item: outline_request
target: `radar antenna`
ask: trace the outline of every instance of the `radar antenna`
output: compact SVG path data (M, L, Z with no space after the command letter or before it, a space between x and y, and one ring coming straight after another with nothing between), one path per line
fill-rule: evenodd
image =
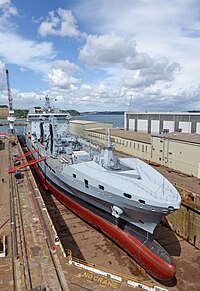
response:
M46 113L47 113L51 111L51 108L50 99L48 95L45 96L45 100L44 109Z

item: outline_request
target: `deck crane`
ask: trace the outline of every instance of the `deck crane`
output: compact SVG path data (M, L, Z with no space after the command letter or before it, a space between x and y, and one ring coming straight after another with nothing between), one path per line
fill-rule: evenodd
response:
M9 126L9 133L13 134L15 133L14 124L14 123L16 119L14 115L13 102L13 100L11 94L10 86L9 73L8 69L6 69L6 73L7 85L8 96L9 106L9 114L7 120L8 118Z

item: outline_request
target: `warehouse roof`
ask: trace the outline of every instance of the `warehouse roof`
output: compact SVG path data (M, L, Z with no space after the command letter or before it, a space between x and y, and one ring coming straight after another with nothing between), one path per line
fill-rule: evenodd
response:
M80 120L70 120L70 123L80 124L84 124L82 125L87 124L98 123L94 121Z
M160 138L165 138L173 140L183 141L192 143L196 143L200 144L200 134L186 133L167 133L163 134L152 134L152 136Z
M113 137L117 137L134 141L137 141L151 144L151 135L146 133L136 132L129 131L122 129L110 129L110 135ZM102 134L106 134L107 130L108 129L88 129L87 131L95 132L98 133Z
M70 123L79 124L83 125L90 124L106 124L113 125L111 123L107 123L99 121L94 121L80 120L70 120Z
M143 112L139 112L127 111L126 114L142 115L184 115L188 116L189 115L200 116L200 112L146 112L148 111Z
M182 141L192 143L196 143L200 144L200 134L182 133L175 133L155 134L150 134L138 132L135 132L122 129L110 129L110 132L111 136L115 137L119 137L125 139L147 143L151 144L151 136L161 138L167 138L173 140ZM88 129L88 131L94 132L102 134L106 134L106 129Z

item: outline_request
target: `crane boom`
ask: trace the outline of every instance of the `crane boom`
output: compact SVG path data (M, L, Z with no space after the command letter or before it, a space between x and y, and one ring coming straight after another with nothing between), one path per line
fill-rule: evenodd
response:
M8 96L9 106L9 110L13 111L13 102L11 94L10 86L9 73L8 69L6 69L6 73L7 85Z
M15 119L13 107L13 101L11 93L10 86L9 73L8 69L6 69L6 73L7 85L8 96L9 108L9 113L8 118L7 118L9 122L9 126L11 133L14 133L14 125Z

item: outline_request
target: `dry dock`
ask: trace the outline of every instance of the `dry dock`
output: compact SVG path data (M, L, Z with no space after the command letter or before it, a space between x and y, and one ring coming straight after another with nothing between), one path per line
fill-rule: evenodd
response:
M0 236L7 238L5 257L0 257L0 290L98 290L133 290L134 286L141 285L146 286L146 290L192 290L196 291L200 290L199 272L200 258L200 251L165 226L158 226L155 235L160 244L166 249L176 262L177 266L177 274L173 281L162 284L156 281L147 274L122 250L101 233L90 226L56 200L51 194L44 191L36 182L32 173L29 169L23 172L23 179L16 180L13 174L7 174L7 169L12 166L12 153L22 154L20 145L13 147L5 139L5 149L0 150ZM162 289L152 289L158 285ZM178 175L175 180L178 181Z

